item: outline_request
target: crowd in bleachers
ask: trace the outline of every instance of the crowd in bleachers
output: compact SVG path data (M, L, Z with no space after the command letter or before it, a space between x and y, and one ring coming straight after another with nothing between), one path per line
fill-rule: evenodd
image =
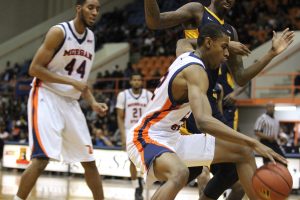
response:
M117 127L116 115L114 107L116 95L115 93L104 93L103 90L114 90L116 87L115 82L102 82L101 78L119 78L128 77L134 71L139 70L142 74L150 76L161 76L165 71L174 58L175 47L177 39L182 37L182 26L166 30L156 31L151 31L145 26L143 0L137 0L133 3L121 10L116 9L112 12L104 14L94 29L97 40L97 48L108 42L130 42L131 55L138 54L142 57L139 62L131 65L130 62L124 72L117 67L112 73L107 71L98 74L97 80L93 85L95 95L97 100L106 102L110 108L107 117L100 117L89 108L83 100L80 101L88 122L91 132L94 144L98 146L120 146L120 138ZM240 41L246 44L252 49L267 40L271 38L272 30L282 30L286 27L293 29L300 29L300 1L296 0L268 0L266 1L254 0L237 1L234 7L227 17L227 19L238 31ZM32 80L27 75L30 59L21 65L17 64L12 65L8 62L6 68L2 74L0 74L1 79L0 90L0 140L20 141L27 142L27 106L28 90L22 94L22 90L18 90L18 84L27 84ZM192 0L171 0L173 1L158 0L161 11L175 10L181 5ZM128 86L128 81L123 80L118 82L117 88L122 89ZM158 81L147 81L145 86L152 89ZM148 71L147 65L151 66L155 71Z
M104 14L94 30L98 39L97 47L106 42L130 42L132 52L141 52L142 56L167 55L173 55L177 39L183 36L182 31L182 27L178 27L166 30L158 31L152 31L146 28L143 8L143 1L138 0L133 3L128 5L124 10L120 10L116 9L110 13ZM268 0L264 1L256 0L246 0L237 2L225 20L236 28L241 42L247 44L252 49L256 47L272 37L272 30L280 31L287 27L294 30L300 30L300 1L296 0ZM185 3L198 0L165 1L163 0L158 0L161 11L167 11L174 10Z

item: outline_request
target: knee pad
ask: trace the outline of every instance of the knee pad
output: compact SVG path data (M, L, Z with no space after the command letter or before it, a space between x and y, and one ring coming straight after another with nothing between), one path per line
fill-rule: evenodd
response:
M231 163L224 163L220 164L216 164L213 166L211 166L214 175L212 179L210 180L204 190L204 194L208 197L214 199L218 199L218 198L224 191L232 186L238 179L238 175L236 169L235 164Z

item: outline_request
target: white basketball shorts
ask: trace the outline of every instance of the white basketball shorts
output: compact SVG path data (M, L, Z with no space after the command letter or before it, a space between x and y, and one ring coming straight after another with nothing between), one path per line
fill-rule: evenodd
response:
M28 113L29 143L32 150L32 158L40 157L49 158L55 160L62 160L67 163L78 162L85 162L94 161L92 145L90 134L87 125L85 117L82 112L77 100L55 94L47 89L42 87L35 86L31 89L28 101Z
M143 172L147 172L146 177L145 177L147 185L151 184L157 180L154 175L153 168L152 164L156 157L158 157L164 153L171 152L176 153L180 159L184 162L187 167L204 166L210 166L211 162L213 161L215 149L215 137L206 134L181 135L178 131L178 133L162 133L140 135L136 135L132 137L127 139L127 150L129 157L133 162L136 166L143 170Z

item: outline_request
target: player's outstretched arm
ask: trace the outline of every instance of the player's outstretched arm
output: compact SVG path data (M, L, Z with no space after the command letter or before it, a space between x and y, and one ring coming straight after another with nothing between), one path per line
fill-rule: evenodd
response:
M194 65L183 70L183 76L187 82L188 92L188 97L189 101L198 129L210 134L218 138L231 142L248 146L264 157L270 158L273 162L275 157L275 159L286 163L286 160L282 157L269 148L262 144L256 140L238 132L232 129L213 117L212 118L210 105L206 94L208 87L208 78L205 71L200 66Z
M272 59L284 51L293 41L294 37L294 33L293 31L289 31L288 27L280 34L273 32L272 45L272 46L268 52L256 62L254 63L250 66L245 69L244 70L243 62L241 56L237 55L230 55L228 62L229 67L232 74L235 80L238 85L243 86L265 68L267 64L269 64Z
M166 12L160 13L160 10L158 4L156 0L144 0L144 6L146 22L148 28L153 29L161 29L168 28L183 24L184 23L192 20L198 17L202 17L203 10L203 6L199 3L194 2L186 4L181 7L175 11Z
M67 84L72 85L77 89L81 91L85 90L88 86L84 83L74 80L70 78L61 76L51 72L47 69L47 65L51 60L53 58L54 54L64 40L64 34L62 30L60 28L56 27L52 27L48 32L43 43L38 50L35 55L30 66L29 70L29 74L32 76L36 77L41 80L44 81L56 83Z

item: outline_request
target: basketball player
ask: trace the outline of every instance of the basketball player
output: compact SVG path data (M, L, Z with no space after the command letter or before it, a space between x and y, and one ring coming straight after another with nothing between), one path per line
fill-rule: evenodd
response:
M85 118L81 110L77 100L82 96L90 105L92 109L100 114L105 114L107 110L106 104L96 102L96 101L87 85L87 81L92 65L95 53L94 51L95 41L94 35L92 31L87 28L94 24L99 12L99 0L76 0L76 17L71 21L62 23L52 27L48 32L43 43L38 50L34 57L29 70L29 75L34 76L33 85L28 102L29 136L29 141L32 151L32 158L31 163L27 169L23 173L18 191L14 199L18 200L27 198L37 179L44 170L50 160L60 160L61 156L65 162L69 163L74 162L81 162L85 171L84 175L88 186L91 190L95 200L104 200L101 179L95 163L90 135Z
M130 84L131 88L123 91L118 94L116 107L117 109L117 117L118 125L121 135L122 147L125 151L126 148L126 135L129 134L129 130L136 124L142 115L152 95L150 91L142 88L142 78L141 74L137 73L133 73L130 77ZM130 160L130 170L132 182L133 187L136 188L135 193L135 200L142 200L143 198L142 194L143 190L142 180L137 178L137 171L135 166Z
M208 74L210 70L219 68L220 64L228 59L229 53L228 48L229 38L222 30L221 25L211 24L204 26L198 39L198 46L195 52L188 52L181 55L175 60L161 81L139 122L131 129L132 134L128 134L127 141L127 151L130 158L136 166L147 172L147 176L146 183L149 184L156 180L165 182L155 193L152 199L159 199L170 200L175 198L180 189L184 187L188 181L189 173L188 167L207 165L211 163L230 162L236 163L239 176L242 184L248 196L253 200L257 199L251 185L251 179L256 167L252 150L274 161L273 157L281 161L286 162L286 160L271 150L254 139L237 132L211 116L211 111L207 95L207 91L210 86ZM204 134L180 135L179 129L183 121L192 111L198 128L212 135Z
M160 13L160 11L156 0L144 0L145 4L145 14L148 27L152 29L158 29L167 28L182 24L185 28L185 34L186 38L197 38L202 26L209 23L213 23L221 25L232 40L238 41L236 30L231 25L224 23L224 16L230 10L234 3L234 0L212 0L210 7L203 7L200 3L192 2L184 5L175 11ZM242 60L240 55L248 55L250 52L245 46L237 42L230 41L229 45L230 55L227 60L226 65L231 73L236 83L241 86L245 84L257 74L278 54L274 52L272 48L278 48L277 52L281 52L287 47L289 43L273 43L272 47L259 61L244 69ZM217 199L225 190L233 185L238 179L238 178L234 164L227 163L211 167L211 172L216 175L209 181L204 193L202 200L209 199ZM213 97L212 92L218 76L218 70L210 70L209 77L212 88L208 90L208 96L212 110L212 115L216 118L227 124L226 120L219 110L216 101ZM192 114L187 121L188 132L197 133L198 131ZM288 33L284 36L289 36L293 37L292 32L284 31ZM292 38L289 38L289 42L292 42ZM241 193L236 196L241 196L244 194Z

